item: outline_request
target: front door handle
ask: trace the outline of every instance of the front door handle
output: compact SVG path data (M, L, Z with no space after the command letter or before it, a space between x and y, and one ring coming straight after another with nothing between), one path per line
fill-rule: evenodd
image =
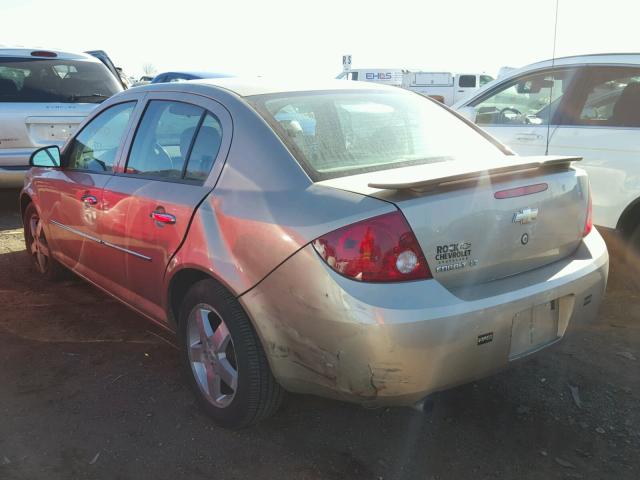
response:
M94 206L98 203L98 199L94 196L90 194L87 194L80 198L85 205L86 206Z
M160 224L171 224L171 225L176 223L176 218L174 215L167 213L163 210L156 210L151 213L150 217L156 222Z

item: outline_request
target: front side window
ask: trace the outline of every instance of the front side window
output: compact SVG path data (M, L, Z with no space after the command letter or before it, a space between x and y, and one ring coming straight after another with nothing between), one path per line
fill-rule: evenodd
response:
M116 162L116 154L126 132L132 112L135 106L135 102L127 102L110 107L99 114L85 126L82 130L72 141L68 151L66 168L92 171L102 173L111 173Z
M459 79L459 87L464 88L475 88L476 86L476 76L474 75L461 75Z
M622 127L640 127L640 69L604 67L595 72L589 85L586 99L575 124L580 125Z
M125 170L126 174L136 175L167 180L185 180L204 181L211 169L220 147L222 135L222 129L218 120L202 108L194 105L180 102L152 100L146 109L135 136Z
M500 156L500 149L474 129L431 101L407 91L398 89L393 91L326 91L274 94L249 97L249 101L273 128L311 176L317 180L332 178L369 171L383 170L405 166L472 158L477 159Z
M0 102L25 102L32 103L36 102L53 103L99 103L122 90L122 86L103 64L98 62L31 58L17 58L7 57L0 59Z
M476 101L470 104L476 111L476 123L482 125L545 125L552 121L558 106L564 94L569 88L574 76L574 69L569 69L552 72L532 74L515 79L504 84L488 96Z

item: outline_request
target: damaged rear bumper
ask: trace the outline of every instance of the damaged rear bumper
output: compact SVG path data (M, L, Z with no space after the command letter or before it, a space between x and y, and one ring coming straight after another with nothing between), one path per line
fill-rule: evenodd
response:
M594 320L606 286L608 271L608 253L602 237L594 229L573 255L558 262L512 277L462 289L448 290L434 280L389 284L366 284L344 278L326 266L310 246L305 247L285 262L254 288L239 299L254 322L276 379L289 391L321 395L371 405L410 405L434 392L489 375L506 367L510 362L554 343L563 337L569 325Z

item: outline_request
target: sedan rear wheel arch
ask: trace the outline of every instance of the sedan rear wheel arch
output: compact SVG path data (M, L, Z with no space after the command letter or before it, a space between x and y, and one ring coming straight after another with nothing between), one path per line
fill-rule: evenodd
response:
M185 374L201 406L219 426L231 428L241 428L257 422L275 413L283 399L284 392L273 376L261 342L247 314L234 296L216 280L208 278L197 282L189 288L183 300L179 313L178 336Z

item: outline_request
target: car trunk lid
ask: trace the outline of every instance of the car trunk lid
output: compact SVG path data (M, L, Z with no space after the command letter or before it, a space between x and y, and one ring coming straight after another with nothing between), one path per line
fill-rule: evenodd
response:
M5 149L38 147L55 144L62 145L89 113L95 108L97 104L74 103L12 103L1 103L0 116L0 148Z
M356 192L394 203L404 214L416 235L435 278L446 286L455 287L485 282L521 273L560 260L575 251L582 237L588 204L588 182L585 173L570 167L570 162L580 159L573 157L513 157L498 159L478 165L454 161L387 170L322 181L322 185Z

